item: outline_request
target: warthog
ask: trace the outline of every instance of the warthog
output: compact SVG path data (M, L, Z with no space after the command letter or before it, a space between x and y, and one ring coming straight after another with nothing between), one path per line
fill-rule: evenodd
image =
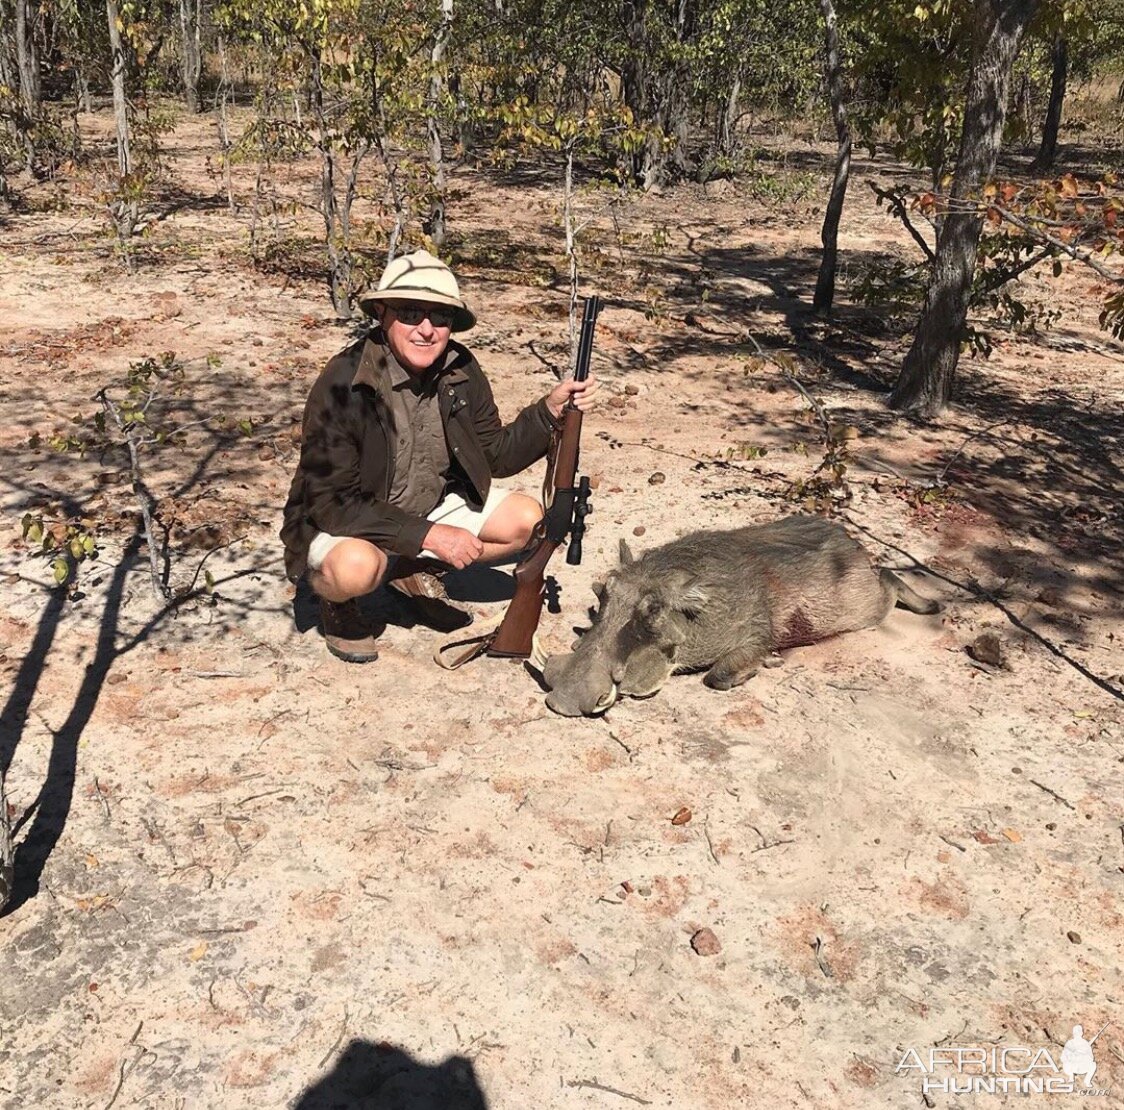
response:
M935 613L941 606L917 593L891 571L872 569L867 553L840 525L812 516L793 516L771 523L727 531L697 532L652 550L635 560L622 539L621 564L593 588L600 602L591 627L568 653L541 660L549 707L564 716L590 715L605 711L619 695L645 697L656 693L672 673L705 670L705 684L724 691L747 681L770 653L878 624L897 603L916 613Z

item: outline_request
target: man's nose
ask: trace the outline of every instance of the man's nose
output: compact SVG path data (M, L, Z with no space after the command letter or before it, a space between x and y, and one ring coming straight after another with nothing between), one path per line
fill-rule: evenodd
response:
M418 324L415 330L421 333L423 337L430 337L434 332L434 328L431 319L427 313Z

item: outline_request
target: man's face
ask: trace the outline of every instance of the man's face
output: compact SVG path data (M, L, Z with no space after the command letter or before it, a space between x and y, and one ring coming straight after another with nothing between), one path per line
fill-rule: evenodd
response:
M380 322L391 352L402 367L411 373L422 374L444 354L450 339L452 320L456 310L449 306L416 301L387 301L381 311Z

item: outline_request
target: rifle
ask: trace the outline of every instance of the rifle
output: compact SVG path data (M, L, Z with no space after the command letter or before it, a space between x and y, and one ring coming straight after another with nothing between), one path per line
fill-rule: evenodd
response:
M498 627L490 634L443 645L436 650L434 660L447 669L457 668L482 654L499 658L529 659L545 598L545 569L556 549L570 536L566 562L576 566L581 560L585 518L592 510L589 504L590 484L588 477L577 478L582 414L571 402L564 408L561 424L552 434L543 489L544 515L532 535L529 553L514 569L515 593ZM573 380L584 381L589 374L595 324L603 303L595 294L585 300Z

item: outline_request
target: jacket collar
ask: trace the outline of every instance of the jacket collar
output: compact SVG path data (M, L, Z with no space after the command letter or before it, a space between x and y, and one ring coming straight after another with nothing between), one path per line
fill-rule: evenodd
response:
M381 329L375 329L368 336L363 344L356 371L352 379L352 387L364 384L380 394L389 391L392 382L391 365L396 365L388 348L385 344ZM467 381L467 376L463 368L471 356L461 344L451 341L443 356L443 365L437 376L450 384Z

